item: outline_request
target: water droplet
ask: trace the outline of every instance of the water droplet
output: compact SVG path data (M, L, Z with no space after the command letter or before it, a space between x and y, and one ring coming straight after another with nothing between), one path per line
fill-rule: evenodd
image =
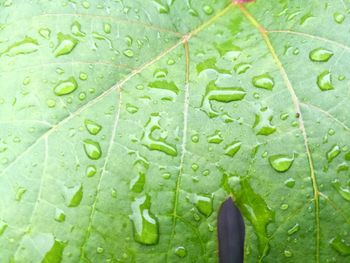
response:
M168 155L173 156L177 156L177 151L175 145L170 144L166 142L166 138L162 138L156 139L153 137L153 133L157 130L161 130L160 123L159 125L160 119L160 118L159 114L152 114L151 118L149 120L146 124L145 126L145 130L141 139L144 146L151 150L155 150L163 152Z
M264 199L260 195L256 193L252 187L249 182L249 177L244 177L232 176L225 172L222 182L222 186L228 193L232 193L235 198L235 202L239 208L243 215L252 225L255 231L254 231L258 239L258 249L261 259L268 253L269 249L269 240L270 240L267 229L268 224L274 221L275 214L267 205Z
M89 9L90 7L90 3L88 1L83 1L81 4L85 9Z
M205 95L203 97L202 101L201 106L205 112L210 116L208 117L215 117L219 115L219 113L212 109L211 101L215 101L219 102L228 103L234 101L238 101L242 100L246 96L246 92L241 88L223 87L218 87L215 85L215 81L211 81L207 86Z
M81 101L85 99L86 97L86 93L85 92L81 92L80 94L79 92L79 100L81 100Z
M130 217L133 223L134 231L134 237L135 241L145 245L154 245L158 243L159 237L159 224L157 218L150 212L151 201L150 197L147 195L137 198L133 202L131 206L133 212Z
M173 59L168 59L167 64L170 65L174 65L175 64L175 60Z
M111 32L111 25L108 23L104 23L103 25L103 29L106 34L110 34Z
M269 157L269 162L272 167L272 168L278 172L285 172L289 170L292 165L294 161L294 155L291 157L287 155L281 154L277 154L279 155L274 155Z
M283 120L283 121L288 119L289 115L288 113L284 113L280 115L280 119Z
M83 37L87 34L83 32L82 32L81 28L81 24L79 22L75 21L76 22L73 22L71 26L71 30L72 34L78 37Z
M287 204L283 204L280 206L281 210L287 210L289 207L289 205Z
M240 150L241 146L242 143L239 141L233 141L232 143L228 144L225 148L225 155L232 157L234 157L239 150Z
M144 173L140 172L135 178L130 181L130 190L136 193L141 193L143 191L145 183L146 177Z
M337 166L337 173L344 171L348 171L349 170L349 166L344 162L340 164Z
M338 145L334 145L328 150L330 151L327 151L326 155L328 162L329 163L333 161L341 152L341 150L339 146Z
M216 48L220 54L222 56L226 59L231 60L237 60L241 54L242 53L242 49L239 47L235 45L234 45L232 40L228 40L228 41L218 44L215 45Z
M102 254L104 251L105 250L101 247L97 247L96 251L98 254Z
M195 172L199 169L199 165L196 163L194 163L191 165L191 169Z
M289 234L287 235L292 235L299 231L300 230L300 226L297 222L294 226L289 229L287 233Z
M197 195L197 194L192 196L192 200L191 200L195 205L199 212L205 216L208 217L212 214L213 210L213 197L208 195Z
M66 217L66 216L63 210L62 210L58 208L56 208L55 215L55 221L60 222L64 222Z
M27 233L23 236L21 241L18 245L18 251L11 260L13 262L21 262L30 255L34 255L35 252L35 262L48 262L57 263L61 262L63 251L67 243L56 239L52 234L43 233L35 234L31 230L31 233Z
M192 134L191 141L194 143L198 143L199 141L199 135L197 134L193 135Z
M339 24L342 24L344 22L345 18L346 17L342 14L337 12L335 13L334 13L333 17L335 22Z
M284 256L288 258L289 258L293 256L293 253L292 252L288 250L284 250Z
M272 90L274 86L274 79L267 73L261 75L253 77L253 81L252 79L253 84L255 87L264 89L268 90Z
M339 236L332 238L329 243L330 243L330 246L342 256L349 256L350 254L350 244L348 243L343 239Z
M85 126L89 133L93 135L97 135L101 130L102 128L102 126L97 123L96 122L89 119L86 119L84 122Z
M135 55L134 54L133 50L129 49L125 50L123 53L126 57L131 58Z
M88 79L88 75L86 73L82 72L80 72L79 77L79 79L84 81Z
M72 52L72 51L78 43L78 40L73 37L69 35L61 34L63 33L58 33L57 36L58 43L54 51L55 58L56 57L60 57L58 56L66 55Z
M7 228L8 226L8 224L4 221L0 219L0 236L3 235L3 234Z
M99 159L101 157L102 153L99 143L90 139L85 139L84 142L84 148L85 152L90 159L95 160Z
M48 39L46 40L50 39L51 31L49 28L42 28L41 29L40 28L38 32L44 39Z
M166 4L164 4L160 1L162 0L153 0L152 2L155 6L156 7L158 12L161 14L165 14L169 13L169 6Z
M174 82L170 82L163 80L161 81L155 81L148 84L148 87L151 88L156 89L160 89L173 92L174 94L179 95L177 94L181 91L179 89Z
M126 108L127 111L131 114L137 113L139 109L139 108L131 104L127 103Z
M317 62L326 62L335 54L330 50L328 50L324 48L319 48L312 50L309 55L310 60Z
M70 207L78 207L83 197L83 186L80 184L73 187L67 188L66 189L65 194L65 198L67 206Z
M168 70L166 69L159 69L155 70L155 71L153 75L155 78L165 78L167 76L168 72Z
M344 199L347 201L350 201L350 189L348 188L342 187L340 182L337 178L336 180L332 181L332 185L336 190L342 197Z
M217 130L214 132L215 133L207 137L207 139L208 143L219 144L223 141L222 134L221 136L221 131Z
M252 67L251 64L245 63L240 63L236 65L235 64L234 71L238 74L243 74L247 71Z
M171 175L170 173L164 173L162 176L162 178L166 180L170 179Z
M287 187L292 188L294 187L296 182L295 181L293 178L288 178L290 179L287 179L284 183Z
M113 198L117 198L117 190L114 188L112 188L111 191L111 195Z
M332 81L332 76L329 70L327 70L323 72L317 77L317 84L319 88L323 91L333 90L334 88Z
M203 7L203 11L206 13L204 14L211 15L214 11L212 7L208 5L204 5Z
M77 89L78 85L74 77L73 77L68 78L68 79L60 81L54 88L54 93L59 96L61 96L66 95L71 93Z
M92 177L97 173L97 169L96 166L92 165L88 165L86 169L86 176L88 177Z
M21 201L21 200L26 192L27 190L27 189L23 187L19 187L16 192L16 196L15 197L16 201Z
M253 125L258 135L262 135L267 136L272 134L276 131L276 127L272 124L273 114L272 116L272 111L266 108L263 108L259 110L259 111L255 116L255 121Z
M2 55L6 55L12 57L18 55L22 55L29 54L33 53L37 51L39 46L38 41L30 37L25 37L24 39L11 45L6 49L2 52L0 54L0 58Z
M176 255L181 258L183 258L187 256L187 251L185 247L181 246L178 247L174 249L176 250L174 251L175 255Z

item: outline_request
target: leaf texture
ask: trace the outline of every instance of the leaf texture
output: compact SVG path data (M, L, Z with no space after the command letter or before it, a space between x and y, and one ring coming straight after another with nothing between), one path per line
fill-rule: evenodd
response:
M148 0L81 1L77 0L1 0L0 7L0 262L218 262L217 217L221 203L231 196L243 214L246 227L245 262L348 262L350 254L349 220L350 216L349 143L349 50L349 0L312 0L308 1L264 0L243 4L222 0Z

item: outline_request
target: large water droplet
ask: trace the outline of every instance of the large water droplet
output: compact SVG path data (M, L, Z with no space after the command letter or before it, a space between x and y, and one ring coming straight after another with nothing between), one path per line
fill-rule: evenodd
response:
M251 64L245 63L240 63L234 66L234 71L238 74L243 74L247 71L252 67Z
M39 233L41 234L33 234L29 233L24 235L19 245L18 246L18 250L16 254L15 252L14 258L12 258L11 262L29 262L23 259L28 258L28 255L35 255L35 262L46 263L46 262L55 263L60 263L62 259L63 251L67 243L59 240L54 237L53 234Z
M261 108L255 116L255 121L253 125L258 135L262 135L267 136L273 134L276 130L276 128L272 123L273 118L272 111L266 108Z
M61 34L63 33L58 33L57 35L58 43L54 51L55 58L56 57L60 57L58 56L66 55L72 52L72 51L78 43L78 40L73 37L69 35Z
M170 82L163 80L165 81L157 81L149 83L148 86L150 88L157 89L161 89L173 92L174 94L179 95L177 94L181 91L179 89L174 82Z
M242 143L239 141L233 141L232 143L228 144L225 148L225 155L232 157L234 157L239 150L240 150L241 146Z
M159 125L160 119L160 118L159 114L154 113L151 117L145 126L145 130L141 139L144 146L145 146L151 150L155 150L163 152L171 156L177 156L177 151L175 145L170 144L166 142L166 138L161 138L157 139L153 137L153 133L157 130L161 130L160 123Z
M318 48L313 50L312 50L309 55L310 60L317 62L326 62L332 57L334 53L330 50L328 50L324 48Z
M89 133L93 135L97 135L101 130L102 128L102 126L97 123L96 122L89 119L86 119L84 122L85 126Z
M213 197L208 195L197 195L197 194L192 197L192 201L195 205L199 212L203 214L204 216L208 217L212 214L213 210Z
M87 34L83 32L81 30L81 24L79 22L75 21L71 26L71 30L72 34L78 37L83 37Z
M59 96L61 96L66 95L71 93L77 89L78 85L74 77L71 77L67 79L59 82L54 88L54 93Z
M225 103L242 100L246 95L246 93L242 88L224 87L217 87L215 83L215 81L211 81L207 86L206 88L206 92L202 100L201 106L205 112L210 116L208 117L215 117L219 115L219 113L213 110L211 103L211 101L216 101Z
M317 77L317 84L319 88L323 91L333 90L334 88L332 81L332 76L329 70L327 70L323 72Z
M73 187L66 188L65 193L65 197L66 203L68 207L77 207L80 203L83 197L83 186L80 184Z
M272 168L278 172L285 172L289 170L292 165L294 161L294 155L291 157L287 155L281 154L277 154L279 155L274 155L269 157L269 162L272 167Z
M102 153L99 143L90 139L85 139L84 142L84 148L85 152L90 159L95 160L99 159L101 157Z
M143 191L145 183L146 177L144 173L140 172L135 178L131 180L130 185L130 190L131 190L136 193L141 193Z
M223 141L223 138L220 130L216 130L213 134L207 137L207 139L208 143L219 144Z
M343 199L347 200L345 201L350 201L350 189L346 187L342 187L340 182L337 178L336 180L332 181L332 185Z
M235 202L244 216L252 225L254 229L258 239L258 251L260 255L261 261L265 255L266 256L269 250L269 242L270 238L268 234L267 228L268 224L274 221L274 213L267 205L265 201L261 196L256 193L250 184L248 177L244 177L232 176L225 171L223 176L222 185L223 189L225 189L227 193L232 193L235 198Z
M38 41L30 37L25 37L24 39L11 45L6 49L2 52L0 54L0 58L2 55L6 55L12 57L18 55L23 55L33 53L37 51L39 47Z
M334 145L328 150L330 151L327 151L326 155L328 162L329 163L333 161L341 152L341 150L339 146L338 145Z
M332 238L329 243L330 243L330 246L335 250L342 256L349 256L350 254L350 244L348 243L343 239L339 236Z
M261 75L253 77L252 81L254 86L258 88L264 88L262 89L272 90L274 86L274 79L267 73Z
M133 214L130 217L133 223L134 231L134 237L135 241L145 245L154 245L158 243L159 237L159 224L157 218L150 212L151 201L150 197L147 195L137 198L133 202L131 206Z

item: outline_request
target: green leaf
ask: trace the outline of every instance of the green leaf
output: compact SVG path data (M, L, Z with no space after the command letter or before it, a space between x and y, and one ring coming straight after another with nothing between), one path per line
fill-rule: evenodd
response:
M88 1L72 0L53 1L45 0L24 1L0 0L0 262L218 262L216 223L220 204L231 195L243 215L246 225L245 262L348 262L350 258L349 220L350 216L349 141L349 52L349 0L312 0L308 1L260 0L244 5L232 3L243 1L215 0Z

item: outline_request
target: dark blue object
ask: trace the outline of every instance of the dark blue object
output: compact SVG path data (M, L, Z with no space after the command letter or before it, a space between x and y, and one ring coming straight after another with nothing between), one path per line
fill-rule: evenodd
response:
M228 198L222 205L219 212L218 221L218 230L219 252L219 257L220 263L243 263L244 257L244 247L245 227L243 219L240 211L233 202L231 198Z

